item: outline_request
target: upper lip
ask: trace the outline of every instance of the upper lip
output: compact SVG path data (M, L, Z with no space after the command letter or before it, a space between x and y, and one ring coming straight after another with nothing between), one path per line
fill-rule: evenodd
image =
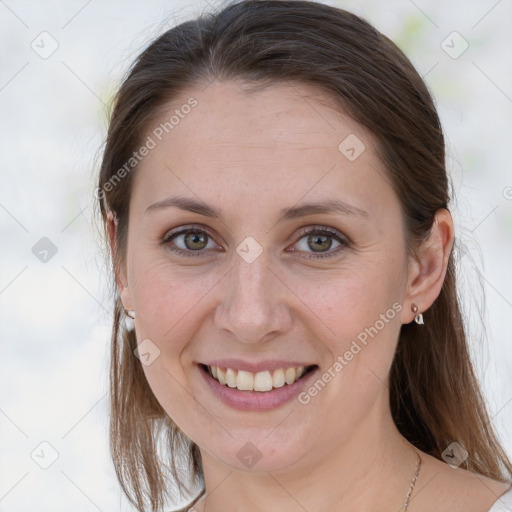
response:
M299 367L301 366L306 367L311 366L314 364L287 360L271 360L256 362L245 361L240 359L231 358L229 359L219 359L203 363L204 364L210 366L216 366L226 368L230 368L238 370L247 371L255 373L267 370L274 370L282 368Z

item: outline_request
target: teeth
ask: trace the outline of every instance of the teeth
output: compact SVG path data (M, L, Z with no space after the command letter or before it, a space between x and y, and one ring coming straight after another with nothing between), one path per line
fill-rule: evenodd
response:
M285 383L285 373L284 369L279 369L274 371L273 378L273 386L276 388L282 387Z
M298 367L282 368L272 371L264 371L255 373L242 370L237 370L230 368L223 368L216 366L209 366L208 368L212 376L222 384L232 388L236 388L243 391L253 391L264 392L287 385L292 384L300 378L305 372L305 366Z
M225 385L226 383L226 375L224 370L221 369L223 368L217 367L216 366L217 379L221 384Z
M253 390L254 382L254 375L250 372L239 370L237 375L236 382L236 387L240 390Z
M236 387L237 383L236 384L237 376L235 370L231 369L232 368L227 368L226 373L226 382L228 386L232 388Z
M270 391L273 386L273 380L271 375L269 371L262 371L264 372L259 372L255 374L254 383L254 391Z
M297 376L297 372L295 368L287 368L285 372L285 380L287 384L291 384L295 381Z

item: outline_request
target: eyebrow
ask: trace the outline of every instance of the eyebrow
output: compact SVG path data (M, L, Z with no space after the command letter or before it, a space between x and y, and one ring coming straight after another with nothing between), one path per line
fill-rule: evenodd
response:
M337 213L350 216L355 215L364 217L368 217L368 212L338 199L334 199L321 202L304 204L283 209L280 213L279 221L296 219L307 215ZM145 210L145 214L151 212L171 207L175 207L185 211L193 212L208 217L216 219L223 219L223 211L196 199L178 196L173 196L157 202L151 205Z

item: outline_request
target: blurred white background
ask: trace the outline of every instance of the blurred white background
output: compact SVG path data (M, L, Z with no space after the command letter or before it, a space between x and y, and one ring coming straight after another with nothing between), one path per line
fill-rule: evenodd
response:
M0 509L4 512L39 511L74 512L131 510L119 491L107 445L107 388L111 303L101 243L93 216L92 197L97 168L97 157L106 132L106 116L113 93L132 60L151 39L170 27L219 2L90 0L48 1L0 0L0 127L1 161L0 214L1 243L0 264L0 321L2 352L0 363ZM328 2L364 16L403 49L426 80L437 101L448 144L449 166L458 200L452 205L459 240L466 245L461 292L471 324L470 334L475 362L493 419L507 451L512 455L512 266L512 153L512 68L510 58L512 47L512 3L494 0L462 1L391 0L341 1ZM32 249L45 236L58 250L42 262ZM478 314L485 298L485 332Z

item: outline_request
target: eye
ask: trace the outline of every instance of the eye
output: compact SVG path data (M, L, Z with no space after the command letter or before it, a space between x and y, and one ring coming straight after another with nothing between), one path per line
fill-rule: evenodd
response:
M202 229L193 227L167 235L164 239L162 243L168 245L169 249L179 255L190 256L200 255L206 249L213 249L219 247L213 241L207 232Z
M348 239L336 230L325 227L313 227L299 233L299 239L295 245L299 247L299 250L308 253L305 258L322 258L334 256L338 254L344 249L349 247L350 243ZM333 241L335 244L335 250L331 250L333 246Z
M336 230L328 227L314 227L306 229L300 231L297 236L298 238L294 245L301 252L308 253L303 257L310 258L322 258L334 256L338 254L344 249L349 248L351 244L347 237L346 237ZM198 227L191 227L166 235L162 243L175 253L181 256L199 256L206 252L207 249L215 249L219 247L205 230ZM296 248L290 250L292 253L298 250ZM333 249L333 244L337 244Z

